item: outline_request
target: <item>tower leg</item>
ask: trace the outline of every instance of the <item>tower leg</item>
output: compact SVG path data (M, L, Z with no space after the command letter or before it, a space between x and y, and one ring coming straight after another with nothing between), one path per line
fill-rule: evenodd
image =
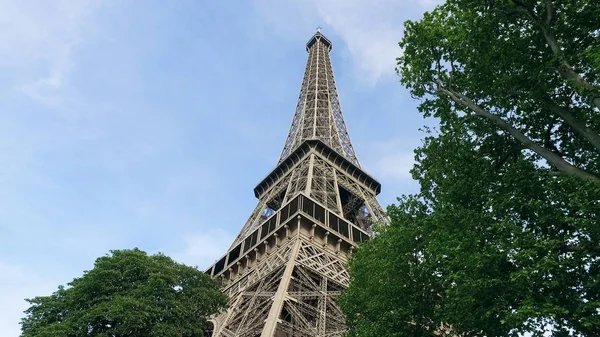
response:
M265 322L265 326L260 337L271 337L274 335L276 326L281 312L286 295L290 282L292 274L301 244L301 240L296 240L292 249L290 258L286 266L283 276L273 300L273 303L270 309L269 313Z

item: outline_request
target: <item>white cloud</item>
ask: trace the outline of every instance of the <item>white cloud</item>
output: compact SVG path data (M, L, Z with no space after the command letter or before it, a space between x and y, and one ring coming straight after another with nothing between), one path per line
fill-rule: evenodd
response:
M419 183L413 179L410 172L415 162L413 149L417 146L418 139L398 138L393 138L383 141L377 141L367 142L361 145L359 150L361 165L364 169L382 184L382 192L378 197L383 206L395 202L397 197L404 194L413 194L419 192Z
M277 0L254 0L255 4L268 23L283 35L304 36L313 32L317 25L324 25L323 33L327 36L327 30L332 31L342 38L347 46L354 64L357 77L363 80L366 84L373 85L378 81L383 78L395 75L395 60L401 53L398 43L402 37L404 20L417 19L421 16L423 11L431 9L441 2L440 0L411 0L407 1L389 0L342 0L310 1L294 0L282 2Z
M383 141L373 141L367 143L360 147L367 151L362 151L365 155L360 158L362 165L376 177L380 179L392 182L396 182L412 180L410 172L414 164L414 149L416 146L414 139L393 138Z
M386 1L387 0L370 2L360 1L337 1L318 2L317 6L319 14L327 25L331 27L333 31L343 38L351 54L359 75L369 84L374 84L382 77L394 75L395 59L400 53L398 42L402 35L402 20L390 12L395 12L395 8L399 9L398 2Z
M227 232L221 229L210 229L205 232L189 235L184 238L185 245L182 250L167 255L172 256L178 262L193 266L197 266L202 270L209 267L213 263L220 257L225 254L228 248L234 240L237 233L233 233Z
M381 156L379 160L375 163L374 168L375 170L382 179L386 179L398 181L408 180L412 179L410 172L414 164L414 154L411 150L410 152L402 150L398 152L394 152Z
M73 63L71 59L72 46L65 46L63 50L57 55L55 60L49 66L47 75L39 78L31 83L24 84L20 88L27 96L47 106L57 106L62 103L62 99L59 95L61 90L65 83Z
M68 77L74 65L73 54L78 44L84 40L83 32L85 26L90 23L89 16L97 9L99 2L92 0L69 1L65 0L51 2L47 1L20 1L0 0L0 54L3 58L2 65L6 67L10 67L18 70L13 79L15 87L31 98L46 105L53 106L63 103L64 97L60 95L64 87L68 85Z

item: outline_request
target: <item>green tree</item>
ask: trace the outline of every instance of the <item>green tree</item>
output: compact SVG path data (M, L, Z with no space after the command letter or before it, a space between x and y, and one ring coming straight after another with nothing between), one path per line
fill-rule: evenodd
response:
M83 276L72 281L67 288L60 286L51 296L42 296L27 300L31 305L22 321L22 337L42 337L109 336L114 337L141 336L203 336L203 332L207 327L207 317L222 310L226 304L226 298L219 290L217 281L195 268L177 263L167 256L160 254L149 256L144 251L135 250L117 250L97 259L93 269L85 272Z
M542 337L544 328L551 328L553 336L600 336L600 135L599 91L600 57L600 2L591 0L555 1L509 1L449 0L417 22L407 22L403 41L404 55L397 60L401 81L421 103L418 111L439 121L439 130L427 130L423 146L416 150L416 164L412 172L421 185L420 194L399 199L399 204L388 207L391 224L372 240L361 246L349 264L351 283L341 300L352 336L515 336L527 332Z
M572 329L583 336L599 335L600 317L596 309L600 306L600 229L597 222L600 217L600 188L594 183L583 183L575 177L556 177L540 169L524 155L517 155L498 168L496 158L490 158L490 149L479 147L470 138L466 129L459 135L457 126L452 134L430 137L418 152L419 161L413 172L420 180L424 190L418 195L400 199L399 204L388 207L391 224L369 242L361 245L349 263L351 282L340 301L353 336L432 336L434 332L465 336L516 336L520 333L531 332L540 336L545 324L553 323L555 336Z

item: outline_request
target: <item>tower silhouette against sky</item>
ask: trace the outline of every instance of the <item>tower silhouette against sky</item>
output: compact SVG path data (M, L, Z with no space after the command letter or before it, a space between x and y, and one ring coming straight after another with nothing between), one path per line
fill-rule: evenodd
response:
M376 197L382 187L377 181L362 170L351 142L342 113L329 54L332 43L318 31L305 46L309 55L294 117L277 166L254 189L258 204L225 255L209 268L207 272L224 280L224 291L230 298L229 309L213 319L213 336L281 337L286 336L343 336L346 329L344 317L336 303L341 290L348 286L349 277L345 264L357 245L369 239L372 225L377 221L385 221L385 214Z

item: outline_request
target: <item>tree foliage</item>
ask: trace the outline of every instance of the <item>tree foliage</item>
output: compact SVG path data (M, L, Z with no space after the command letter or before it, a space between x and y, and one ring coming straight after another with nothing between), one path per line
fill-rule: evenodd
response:
M138 336L202 336L207 326L207 317L223 309L226 303L226 297L218 290L218 283L209 276L195 268L180 264L161 254L149 256L141 250L111 250L111 254L97 259L93 269L85 272L83 276L70 282L67 287L59 286L58 290L49 296L40 296L27 300L31 305L22 321L22 337L40 337L113 336L117 337Z
M595 0L545 1L533 0L450 0L417 22L407 21L404 39L400 44L404 49L404 54L399 60L400 81L409 88L414 96L425 99L420 111L440 118L442 125L458 119L468 124L474 137L497 137L493 134L507 135L521 148L532 152L532 157L543 158L556 171L600 182L600 115L600 4Z
M416 164L412 172L421 185L420 194L399 199L399 204L387 208L392 224L369 242L362 245L349 264L351 283L341 300L352 336L515 336L527 332L540 337L547 328L555 336L600 336L600 136L599 89L600 59L600 2L590 0L552 1L449 0L417 22L407 22L403 41L404 54L398 61L401 80L421 102L419 112L439 119L439 130L428 130L422 147L416 150Z

